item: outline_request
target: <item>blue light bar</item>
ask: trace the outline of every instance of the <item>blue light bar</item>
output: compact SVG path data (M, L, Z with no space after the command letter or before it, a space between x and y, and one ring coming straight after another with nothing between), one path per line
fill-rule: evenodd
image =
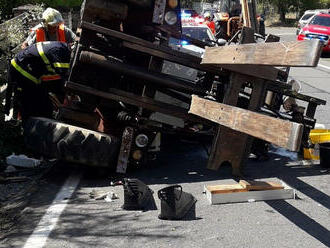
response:
M182 40L181 43L182 46L190 44L187 42L189 41Z

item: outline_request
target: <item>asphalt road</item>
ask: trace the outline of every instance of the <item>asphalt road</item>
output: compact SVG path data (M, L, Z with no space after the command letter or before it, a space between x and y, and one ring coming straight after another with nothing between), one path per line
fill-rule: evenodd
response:
M131 172L127 177L138 177L153 190L158 210L148 211L125 211L120 208L123 203L123 191L121 186L110 187L111 176L94 174L88 169L75 168L64 164L56 168L43 184L40 191L25 210L17 228L7 239L2 241L1 247L48 247L154 247L254 247L298 247L302 248L321 247L330 247L330 203L329 170L316 165L311 165L297 158L297 154L279 150L273 150L269 161L265 162L246 161L245 174L252 179L282 180L297 190L297 199L228 204L211 206L206 200L203 190L204 185L210 185L233 182L229 167L221 168L217 173L206 169L207 156L204 149L196 144L176 142L176 146L167 146L158 160L147 168ZM171 221L159 220L160 204L157 195L158 190L170 184L181 184L184 191L191 193L197 198L196 209L197 220L185 221ZM321 58L319 67L309 69L292 69L290 74L301 82L303 93L330 101L330 58ZM119 199L109 202L91 199L88 194L93 190L102 191L112 191L119 195ZM330 128L329 105L318 107L316 115L318 122ZM268 29L269 33L278 34L285 40L294 40L295 29L278 28Z
M300 81L302 86L301 93L313 96L322 99L329 101L330 85L330 54L324 54L321 58L317 67L315 68L291 68L290 76ZM282 41L294 41L296 38L295 34L296 28L268 28L267 32L279 35ZM330 128L330 119L327 114L330 110L330 104L326 104L328 105L318 107L315 117L318 123L324 124L326 128Z

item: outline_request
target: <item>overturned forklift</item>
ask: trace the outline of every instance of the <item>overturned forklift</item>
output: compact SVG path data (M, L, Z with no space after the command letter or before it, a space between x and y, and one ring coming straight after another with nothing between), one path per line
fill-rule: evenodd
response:
M72 54L71 69L65 88L71 100L69 105L63 105L54 97L54 119L31 117L25 126L25 139L28 147L45 156L58 158L67 161L115 169L119 173L125 173L128 167L140 166L155 158L160 149L161 134L169 133L198 140L213 138L208 168L217 170L224 162L232 165L234 175L241 175L244 162L250 152L253 141L255 153L267 153L266 147L268 142L296 151L301 150L301 143L306 147L309 131L315 124L314 115L318 104L326 104L322 100L299 94L287 83L288 73L272 66L270 61L267 65L242 60L239 65L229 61L222 62L203 61L200 57L172 49L168 42L172 38L187 40L193 45L204 48L211 45L181 34L180 7L180 0L85 0L82 6L78 41ZM184 77L184 73L175 76L168 72L164 72L165 61L197 70L195 79ZM305 101L308 105L307 109L291 104L285 114L281 113L283 95ZM241 37L241 43L254 43L254 31L246 28ZM308 53L313 57L313 65L305 64L299 66L315 66L318 60L320 46L313 43L313 51ZM223 46L223 55L232 58L225 50L232 46ZM304 54L311 46L301 48L300 54ZM238 50L242 54L249 50ZM276 38L269 36L268 41Z

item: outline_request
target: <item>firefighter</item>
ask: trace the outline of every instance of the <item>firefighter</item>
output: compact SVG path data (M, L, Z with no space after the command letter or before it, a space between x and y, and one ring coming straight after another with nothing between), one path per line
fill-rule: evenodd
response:
M62 16L60 12L52 8L47 8L42 15L42 23L32 28L31 32L27 38L23 43L21 47L23 49L30 45L38 42L49 41L58 41L65 42L71 45L75 42L76 36L69 28L65 26Z
M214 35L215 33L215 25L214 21L211 20L211 16L210 12L205 12L204 17L204 24L208 26L212 32Z
M23 121L30 116L52 117L53 107L49 95L50 92L59 95L64 96L63 89L64 81L68 73L70 65L70 51L67 44L63 42L53 41L49 42L40 42L30 45L25 49L20 51L11 62L9 70L9 76L11 83L16 85L17 88L15 96L19 103L18 110L20 113Z

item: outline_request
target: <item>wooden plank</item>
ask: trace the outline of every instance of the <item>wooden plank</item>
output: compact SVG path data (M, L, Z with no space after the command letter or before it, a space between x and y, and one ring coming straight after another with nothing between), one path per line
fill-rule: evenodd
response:
M240 184L231 184L227 185L223 185L207 186L206 185L206 189L209 191L210 191L211 194L222 194L227 193L242 192L246 192L248 191L247 188Z
M232 166L232 174L238 176L242 175L241 174L242 156L239 154L244 154L245 149L246 137L240 133L236 131L226 127L219 125L216 131L216 136L214 137L210 155L208 162L207 169L217 170L224 162L229 162ZM223 103L231 105L237 105L238 97L242 87L242 84L246 82L246 78L240 74L233 73L230 78L230 82L228 88L225 93Z
M218 47L207 47L201 64L211 64L224 65L228 64L233 65L261 65L301 67L313 67L317 66L320 57L322 44L319 40L308 40L304 41L280 42L247 44Z
M251 111L204 99L194 95L192 97L192 103L189 112L197 115L232 129L262 139L279 146L294 151L299 151L303 129L303 125L296 123L271 117Z
M214 205L215 204L237 203L238 202L261 201L273 200L286 199L295 199L295 190L283 182L281 182L284 188L283 189L269 190L254 191L238 192L222 194L212 194L205 185L204 189L206 194L206 197L210 204Z
M224 65L220 66L212 65L198 65L201 63L202 59L198 57L178 51L172 49L168 47L160 46L136 37L125 34L124 33L109 29L90 23L82 21L81 26L83 28L114 37L114 38L127 41L122 44L126 47L136 50L158 57L180 64L199 69L203 71L207 71L213 73L217 75L221 75L225 73L222 69L240 73L260 78L266 79L272 81L276 80L280 70L270 66L257 66L259 67L248 65Z
M249 0L248 4L249 12L249 16L251 25L252 26L250 27L254 29L256 33L258 33L257 26L257 18L256 20L257 15L256 10L256 0Z
M284 189L284 187L282 183L275 182L259 181L240 180L239 183L233 184L214 185L210 186L206 186L206 189L212 194L221 194L230 193L241 192L267 190L273 190Z
M248 191L259 190L271 190L280 189L284 189L284 186L280 183L275 182L259 181L244 180L240 180L239 183L242 187L247 189Z
M243 0L241 1L242 9L243 23L245 27L247 27L251 28L251 22L249 16L249 11L248 4L247 0Z
M241 31L241 36L239 42L241 44L245 44L254 43L256 42L254 36L254 30L251 28L247 27L243 27Z

